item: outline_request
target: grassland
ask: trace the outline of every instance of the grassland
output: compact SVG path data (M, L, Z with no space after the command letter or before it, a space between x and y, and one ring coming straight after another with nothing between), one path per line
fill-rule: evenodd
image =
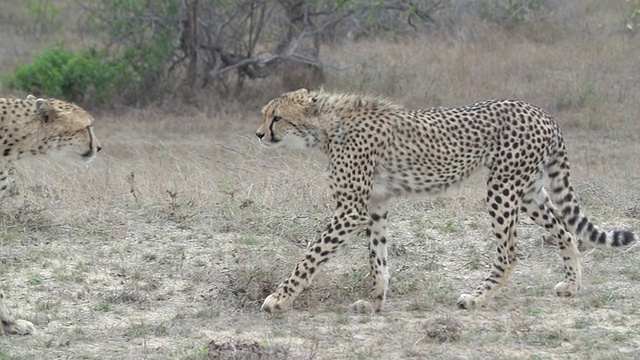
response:
M618 249L590 248L583 253L583 291L575 298L556 298L551 287L563 277L559 250L542 242L543 230L523 219L519 242L525 256L508 285L489 308L469 311L455 309L457 295L473 288L486 274L494 244L484 206L484 173L445 194L421 201L398 200L390 218L392 288L385 311L373 316L354 315L348 306L369 291L366 243L358 237L330 262L288 313L268 316L258 310L263 299L274 290L326 224L333 205L322 175L325 159L317 154L282 150L264 151L252 136L260 121L259 106L280 92L270 78L260 83L241 101L222 104L214 98L197 106L179 104L96 111L96 129L105 149L88 168L36 158L20 164L16 170L17 188L0 203L0 280L13 313L36 324L38 334L24 337L0 337L0 359L401 359L632 359L640 354L640 288L639 247ZM557 117L567 140L575 186L586 214L605 228L624 227L640 231L640 90L640 37L623 30L629 4L623 1L587 1L563 3L546 18L514 29L460 19L442 33L409 38L353 42L325 50L325 61L345 64L364 59L358 66L329 73L326 88L343 91L358 91L386 95L410 107L453 106L495 97L523 99L542 106ZM2 31L2 69L6 70L47 43L4 27Z

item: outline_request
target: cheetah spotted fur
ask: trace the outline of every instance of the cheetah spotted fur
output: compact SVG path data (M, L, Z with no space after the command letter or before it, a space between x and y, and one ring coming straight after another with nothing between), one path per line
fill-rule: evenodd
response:
M256 134L262 144L268 147L284 146L297 149L318 148L328 157L330 171L329 182L336 205L331 222L303 259L295 267L290 276L280 284L276 291L265 299L261 309L268 312L287 309L304 288L308 286L322 265L361 227L366 227L373 284L368 300L359 300L353 306L358 311L380 311L386 298L390 278L387 259L387 222L390 199L403 195L438 193L462 181L480 168L488 168L486 201L497 243L497 250L489 274L472 293L461 295L456 303L459 308L471 308L487 305L513 272L517 262L517 227L519 214L524 213L556 239L564 266L564 279L554 287L557 296L573 296L581 287L581 269L577 239L581 238L596 244L616 247L630 244L638 239L634 233L624 230L604 231L589 221L581 211L570 181L570 168L563 138L555 120L543 110L526 102L510 100L490 100L463 107L410 110L386 100L368 96L301 89L278 96L262 108L263 121Z
M9 172L12 162L28 156L51 154L58 151L69 153L86 161L91 161L101 149L100 144L93 131L93 117L85 110L74 104L54 99L40 99L30 95L26 99L6 98L0 98L0 198L4 194L12 182L9 176ZM2 325L2 333L25 335L34 333L35 329L33 324L28 321L14 318L8 310L4 298L4 293L0 290L0 321Z

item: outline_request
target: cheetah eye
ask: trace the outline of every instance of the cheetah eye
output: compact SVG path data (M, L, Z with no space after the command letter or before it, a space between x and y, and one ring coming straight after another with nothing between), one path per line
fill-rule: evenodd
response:
M272 122L275 122L273 123L279 122L282 118L279 116L274 116L272 120Z

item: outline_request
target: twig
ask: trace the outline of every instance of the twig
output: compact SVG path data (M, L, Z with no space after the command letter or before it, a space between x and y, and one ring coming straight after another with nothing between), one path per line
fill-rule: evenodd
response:
M638 246L638 242L635 242L634 244L627 248L624 252L626 253L628 252L637 246Z

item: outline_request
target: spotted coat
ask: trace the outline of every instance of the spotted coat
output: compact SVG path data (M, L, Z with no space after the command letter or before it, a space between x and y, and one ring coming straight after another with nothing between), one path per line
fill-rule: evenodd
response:
M385 300L389 282L387 255L387 222L390 199L403 195L438 193L460 182L482 167L488 168L486 202L498 248L489 274L471 294L461 294L456 304L462 309L486 305L512 274L517 262L517 227L519 214L524 213L553 236L558 243L564 266L564 279L554 287L558 296L571 296L579 290L581 282L581 269L577 244L579 238L607 246L622 246L637 240L637 235L625 230L603 231L592 223L581 211L570 182L570 169L564 142L559 127L552 117L542 109L522 101L508 100L493 100L462 107L410 110L383 99L352 94L336 94L322 91L312 92L300 89L271 100L262 108L263 122L256 134L263 145L270 147L282 145L293 148L318 148L329 157L330 185L336 205L332 221L301 262L297 264L290 276L263 302L264 311L286 310L303 289L308 286L320 267L361 227L365 227L369 243L369 256L373 283L369 300L358 300L353 306L360 311L380 311Z
M85 161L90 161L101 149L100 144L93 131L93 117L85 110L74 104L54 99L38 99L30 95L26 99L6 98L0 98L0 199L13 181L9 176L12 162L27 156L50 154L59 151L68 152ZM33 324L25 320L16 319L9 313L4 300L4 294L0 290L0 321L2 325L2 334L32 334L35 330Z

